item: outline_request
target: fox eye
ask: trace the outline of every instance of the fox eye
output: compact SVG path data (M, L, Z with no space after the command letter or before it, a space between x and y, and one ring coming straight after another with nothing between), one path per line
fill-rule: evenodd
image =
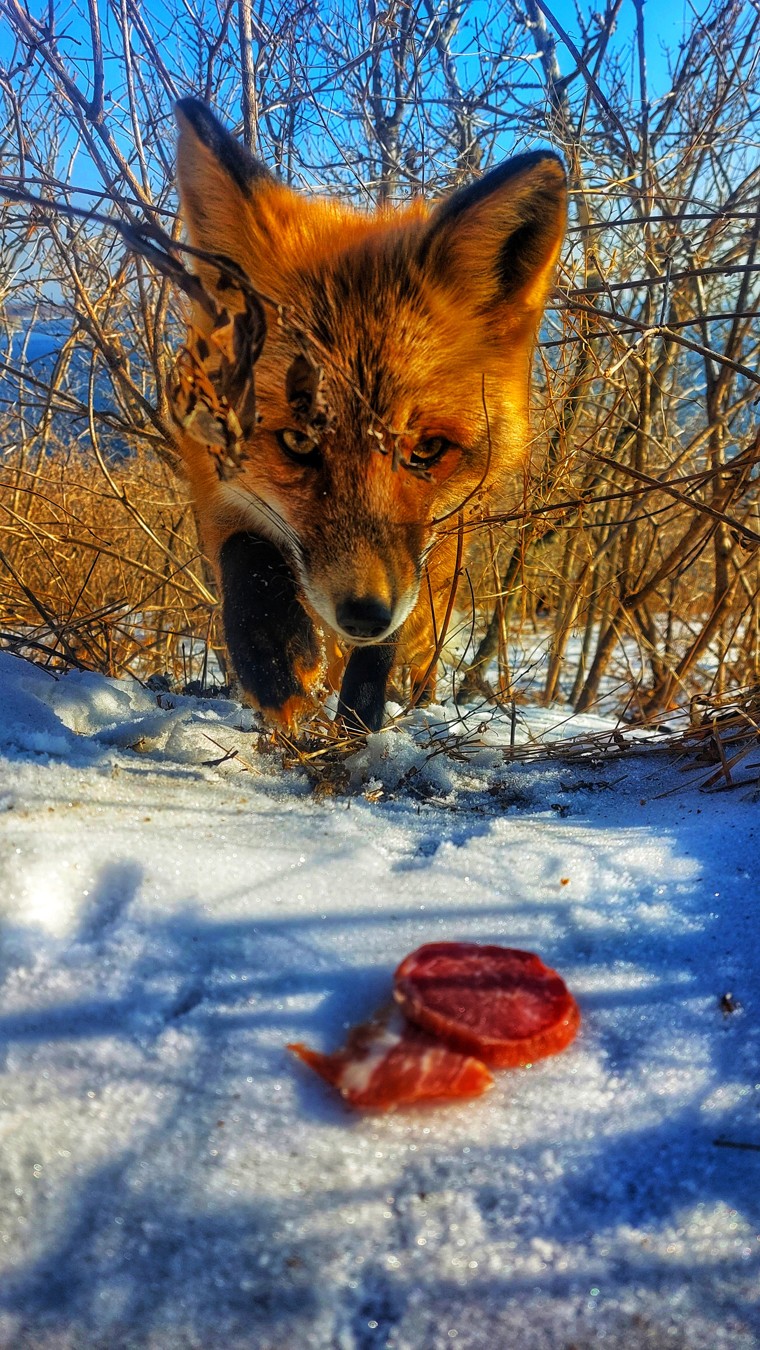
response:
M409 456L408 464L410 468L419 470L429 468L439 461L451 447L451 443L440 435L420 440Z
M321 462L321 452L311 436L296 430L287 428L280 430L276 433L278 444L286 456L291 460L303 466L317 467Z

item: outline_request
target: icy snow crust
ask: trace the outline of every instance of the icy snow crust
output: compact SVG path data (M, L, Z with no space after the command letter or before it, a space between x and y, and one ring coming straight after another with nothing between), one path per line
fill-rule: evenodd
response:
M160 697L133 684L75 673L59 679L2 654L0 713L2 866L0 972L0 1344L4 1347L301 1350L439 1350L556 1350L604 1346L743 1350L760 1345L760 990L757 935L758 807L747 792L701 795L678 765L643 756L592 767L503 764L509 728L494 720L468 762L429 752L447 713L424 711L356 756L350 794L317 801L304 777L257 750L253 715L232 702ZM358 1116L283 1048L292 1039L329 1051L387 996L394 966L419 943L455 938L534 949L568 980L585 1020L571 1049L528 1070L499 1073L492 1092L474 1104ZM718 1004L728 990L742 1006L729 1015ZM542 712L524 731L549 725Z

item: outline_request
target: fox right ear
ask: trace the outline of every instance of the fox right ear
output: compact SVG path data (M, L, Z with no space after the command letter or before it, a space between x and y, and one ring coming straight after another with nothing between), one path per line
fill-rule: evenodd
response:
M461 295L462 302L489 316L497 329L521 325L535 328L548 292L564 234L567 208L566 176L561 160L551 152L540 151L517 156L442 202L434 211L423 244L423 261L434 268L445 283Z
M276 179L218 120L205 104L192 98L184 98L176 104L175 110L179 131L177 157L177 174L183 215L194 246L228 256L242 264L240 244L246 205L261 185L276 183Z

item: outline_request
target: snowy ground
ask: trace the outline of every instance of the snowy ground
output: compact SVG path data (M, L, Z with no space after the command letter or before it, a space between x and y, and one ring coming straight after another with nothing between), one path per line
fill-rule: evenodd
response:
M308 1350L462 1350L760 1346L760 965L757 910L760 834L752 789L706 795L693 786L699 772L646 754L595 766L505 765L499 745L510 733L494 722L468 764L425 750L439 712L417 713L406 729L375 738L356 761L349 794L316 800L304 778L258 750L251 715L230 702L158 698L137 686L76 673L60 679L0 655L0 825L3 845L0 927L0 1344L4 1347ZM573 1048L530 1069L499 1074L491 1095L467 1105L358 1117L283 1049L294 1038L327 1050L386 997L395 964L419 943L450 937L534 948L564 975L581 1004L585 1023ZM730 990L740 1009L724 1013L719 999ZM241 755L211 768L228 747Z

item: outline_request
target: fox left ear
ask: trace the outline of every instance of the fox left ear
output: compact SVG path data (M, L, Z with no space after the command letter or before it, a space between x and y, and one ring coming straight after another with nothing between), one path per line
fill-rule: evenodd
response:
M446 283L462 293L463 300L508 325L537 324L546 299L564 235L567 210L567 188L565 170L559 157L548 151L518 155L442 202L433 213L423 243L423 261L426 268L434 268Z
M193 244L202 249L228 257L246 269L250 261L245 245L253 203L262 190L277 183L273 176L219 121L205 104L195 99L185 98L176 103L175 112L178 125L177 174L184 221Z

